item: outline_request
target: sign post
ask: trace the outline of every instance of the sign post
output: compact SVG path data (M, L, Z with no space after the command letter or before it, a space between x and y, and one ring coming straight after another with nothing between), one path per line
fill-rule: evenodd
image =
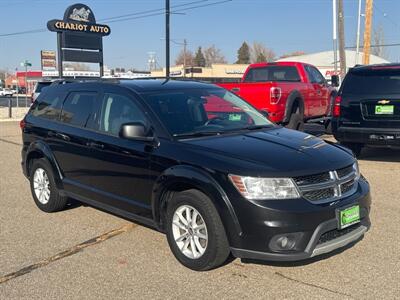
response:
M28 67L32 66L32 64L27 60L26 60L20 64L22 65L20 66L25 67L25 99L26 105L24 106L28 107L28 101L27 96L28 92L27 75Z
M95 17L92 11L87 5L81 4L75 4L68 7L65 12L63 20L56 19L48 21L47 26L50 31L57 32L58 71L61 79L63 75L63 62L67 61L93 63L98 63L100 68L100 77L104 76L103 61L103 47L102 38L109 35L111 31L110 27L106 25L96 23Z

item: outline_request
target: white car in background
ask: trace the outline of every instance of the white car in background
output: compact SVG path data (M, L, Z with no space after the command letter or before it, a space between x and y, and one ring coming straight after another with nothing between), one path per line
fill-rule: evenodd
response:
M0 89L0 96L1 96L5 97L3 96L13 97L11 96L15 93L11 90L7 89Z

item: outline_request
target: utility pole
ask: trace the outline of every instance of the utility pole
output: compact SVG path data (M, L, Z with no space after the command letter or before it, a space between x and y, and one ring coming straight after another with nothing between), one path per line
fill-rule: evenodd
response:
M166 35L166 46L165 44L166 50L166 78L169 79L170 75L170 0L166 0L165 3L165 17L166 25L165 23Z
M183 66L183 77L186 77L186 59L187 45L187 41L188 40L184 39L183 44L184 57Z
M332 9L333 25L333 48L334 66L334 71L336 76L337 74L337 17L336 0L332 0L332 5L333 5Z
M340 66L340 71L341 77L345 75L347 71L346 64L345 41L344 24L344 22L343 0L338 0L338 26L339 42L339 46Z
M370 49L371 43L370 45L371 39L371 34L372 16L373 4L373 0L366 0L365 17L365 22L364 39L364 43L363 52L364 50L363 64L368 65L370 61Z
M359 56L360 36L360 32L361 14L361 8L362 0L359 0L358 3L358 16L357 27L356 50L355 65L357 65L359 60Z

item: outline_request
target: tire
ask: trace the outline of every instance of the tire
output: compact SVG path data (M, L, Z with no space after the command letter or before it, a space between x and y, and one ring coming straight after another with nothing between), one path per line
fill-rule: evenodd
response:
M230 253L229 245L223 225L219 215L211 200L204 194L197 190L192 189L175 194L172 199L168 202L167 213L167 239L171 250L178 261L185 266L196 271L206 271L217 267L224 263L228 257ZM189 220L194 214L194 210L199 214L196 218L196 226L189 226L182 226L181 218L178 217L178 213L181 212L181 217L186 220L187 216L187 208L190 212L190 208L195 209L189 213ZM189 236L181 240L176 238L185 234ZM205 228L196 231L196 228L200 228L201 224L205 224ZM207 239L198 237L206 235ZM193 255L197 251L197 258ZM193 252L192 244L196 251ZM197 243L194 241L197 237ZM179 227L175 224L179 223ZM201 247L198 247L199 243Z
M358 158L359 157L361 156L361 152L364 145L363 144L355 143L342 143L340 144L348 148L353 151L354 156Z
M40 159L35 159L32 163L30 170L30 182L31 192L36 205L41 210L48 213L53 212L59 211L65 208L67 201L67 196L61 196L56 186L54 179L54 174L51 167L49 163L44 157Z
M305 130L304 129L304 123L303 116L297 111L296 113L292 113L290 117L289 122L286 127L290 129L301 131Z

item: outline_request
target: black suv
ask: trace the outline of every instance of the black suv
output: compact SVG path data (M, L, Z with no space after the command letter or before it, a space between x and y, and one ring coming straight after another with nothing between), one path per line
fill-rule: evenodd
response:
M345 78L339 91L335 101L333 111L332 130L336 139L349 148L358 156L365 145L389 146L400 147L400 64L386 64L380 65L359 66L350 69Z
M222 264L231 252L235 257L271 260L302 260L342 247L361 238L369 227L370 194L368 182L360 175L356 159L347 148L325 142L313 136L283 128L272 123L249 104L227 90L208 84L186 81L148 80L55 84L44 90L21 123L23 131L22 169L29 179L34 200L38 207L47 213L64 209L69 197L166 232L171 251L182 264L194 270L206 270Z

